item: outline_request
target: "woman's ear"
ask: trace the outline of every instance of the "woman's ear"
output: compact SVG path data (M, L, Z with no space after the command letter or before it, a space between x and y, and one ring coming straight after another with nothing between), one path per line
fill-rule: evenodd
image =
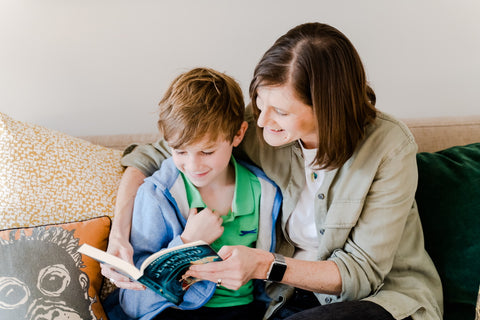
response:
M237 132L234 138L232 143L233 147L237 147L240 144L244 137L246 131L248 127L248 123L245 121L243 121L240 128Z

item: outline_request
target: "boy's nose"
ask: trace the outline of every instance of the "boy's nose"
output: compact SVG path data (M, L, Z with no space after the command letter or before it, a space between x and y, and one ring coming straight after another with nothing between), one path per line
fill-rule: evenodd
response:
M197 157L191 157L186 161L185 165L188 170L192 172L194 172L198 171L202 168L202 164L200 159Z

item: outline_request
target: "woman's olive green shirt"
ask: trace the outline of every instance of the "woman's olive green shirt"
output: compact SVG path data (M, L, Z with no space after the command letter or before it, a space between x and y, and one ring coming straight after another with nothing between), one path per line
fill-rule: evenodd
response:
M318 260L331 260L338 266L342 280L342 291L339 296L316 294L321 304L364 299L380 304L397 319L403 319L411 315L413 319L441 319L443 307L441 282L433 263L424 248L423 232L414 196L418 177L416 161L417 146L412 135L406 125L379 111L376 120L366 128L366 134L349 160L340 168L326 172L324 180L314 199L318 244ZM257 133L255 120L248 108L246 118L249 124L249 129L237 153L247 157L264 170L267 175L278 184L282 191L284 200L282 209L281 232L277 233L277 252L292 257L294 250L285 228L288 219L294 209L305 184L304 162L298 141L279 147L272 147L263 142ZM146 175L151 175L165 158L169 156L166 144L159 142L151 145L139 146L121 160L123 165L136 167ZM270 316L293 291L290 286L269 282L267 290L273 301L265 317Z

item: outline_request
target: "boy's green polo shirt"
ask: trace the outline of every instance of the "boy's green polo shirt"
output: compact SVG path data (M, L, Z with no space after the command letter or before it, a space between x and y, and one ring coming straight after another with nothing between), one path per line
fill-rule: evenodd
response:
M236 162L232 156L231 161L235 169L235 188L231 211L227 215L222 216L224 229L222 236L212 243L213 249L217 251L224 245L244 245L249 247L253 247L257 239L258 233L259 208L261 189L260 183L258 179L254 174L244 167ZM250 281L238 290L230 290L221 286L216 289L215 293L205 306L210 307L225 307L248 304L253 301L253 283ZM188 202L190 208L206 207L196 187L182 174L185 185Z

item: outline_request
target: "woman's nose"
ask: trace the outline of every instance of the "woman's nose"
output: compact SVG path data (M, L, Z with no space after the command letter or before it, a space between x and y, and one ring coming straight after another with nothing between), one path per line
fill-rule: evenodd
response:
M259 114L257 122L257 125L262 128L266 126L268 119L268 111L266 110L262 111Z

